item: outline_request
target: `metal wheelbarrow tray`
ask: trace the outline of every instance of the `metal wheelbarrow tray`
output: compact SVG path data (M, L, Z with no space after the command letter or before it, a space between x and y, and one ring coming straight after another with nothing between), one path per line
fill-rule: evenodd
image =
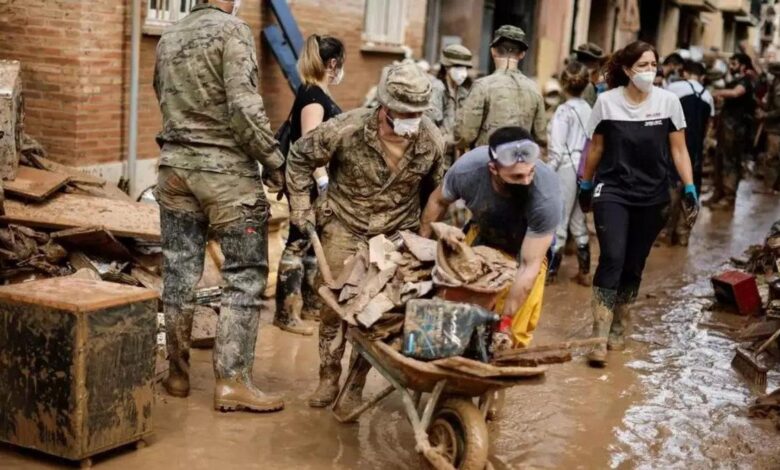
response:
M350 328L347 337L357 354L351 366L346 380L333 406L334 416L341 422L353 422L366 411L374 407L394 391L400 392L405 411L414 431L417 450L437 469L483 470L487 464L489 443L485 419L494 399L494 392L520 384L539 384L546 370L545 366L531 367L503 367L485 364L486 371L474 366L474 373L463 372L468 369L454 369L461 363L473 365L468 359L445 360L446 368L434 362L424 362L407 357L381 341L372 341L356 328ZM362 366L359 361L366 361L378 371L391 385L353 410L341 411L341 405L346 391L355 379ZM426 402L422 400L422 393L430 394ZM479 407L474 402L475 396L479 398Z

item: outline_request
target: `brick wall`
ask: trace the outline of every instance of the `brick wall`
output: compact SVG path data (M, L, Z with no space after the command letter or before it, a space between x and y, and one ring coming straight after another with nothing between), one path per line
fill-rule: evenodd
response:
M0 0L0 58L22 60L27 132L40 141L55 160L78 166L117 161L125 159L127 121L129 114L130 3L87 0ZM288 0L304 36L315 33L335 35L343 40L347 48L346 76L342 85L332 90L336 100L345 110L359 106L365 94L376 82L383 66L401 57L396 54L360 52L363 25L364 0ZM260 36L261 27L273 21L271 12L262 0L243 0L241 15L255 31L261 70L260 88L273 124L276 128L290 111L292 95L278 66ZM160 127L160 116L152 85L157 36L143 35L141 48L139 123L139 158L156 158L159 152L154 138ZM417 56L422 54L426 1L408 0L406 40Z

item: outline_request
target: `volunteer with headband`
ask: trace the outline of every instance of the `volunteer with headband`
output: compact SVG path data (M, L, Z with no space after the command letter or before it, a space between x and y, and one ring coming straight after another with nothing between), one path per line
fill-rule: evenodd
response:
M499 298L496 310L502 317L498 338L503 338L514 347L527 347L540 317L546 270L546 256L562 213L559 184L556 173L540 161L540 150L527 130L520 127L504 127L496 130L488 139L488 145L475 148L458 159L447 172L442 185L433 192L422 216L421 235L430 236L432 222L440 220L452 202L462 198L472 214L472 220L467 224L465 240L472 245L486 245L497 249L518 260L519 266L514 282Z
M596 349L588 357L590 366L603 367L607 359L607 349L620 351L624 346L624 334L629 306L636 298L647 258L655 240L665 223L670 200L670 170L674 167L684 185L683 208L686 221L692 226L698 212L698 198L685 138L686 121L680 101L674 93L653 86L657 65L657 54L652 45L637 40L615 53L607 65L607 81L611 89L599 96L587 124L587 132L590 142L580 186L579 202L584 213L593 210L600 251L599 262L593 280L593 337L608 338L607 345Z

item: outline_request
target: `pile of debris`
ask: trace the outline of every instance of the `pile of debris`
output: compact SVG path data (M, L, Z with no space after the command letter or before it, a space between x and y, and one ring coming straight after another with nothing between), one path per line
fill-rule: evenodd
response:
M458 239L464 236L458 229L438 222L433 229L439 241L424 238L408 231L402 231L393 240L381 235L371 238L368 244L347 260L338 278L320 288L319 292L324 301L350 325L371 328L385 313L403 313L409 300L432 297L446 288L460 288L478 293L489 293L496 294L511 283L518 264L495 249L483 246L473 248Z
M780 272L780 219L772 225L772 226L762 245L752 245L746 250L744 259L732 258L732 263L738 267L754 274L761 275L769 275Z

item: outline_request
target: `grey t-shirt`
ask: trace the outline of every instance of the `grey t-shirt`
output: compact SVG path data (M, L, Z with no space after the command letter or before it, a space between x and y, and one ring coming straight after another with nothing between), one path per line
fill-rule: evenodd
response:
M542 163L536 165L534 178L525 197L505 196L496 192L492 185L488 164L490 159L487 145L476 148L460 157L446 173L443 184L443 196L450 201L463 199L472 214L472 222L479 226L479 235L475 244L487 245L505 251L514 256L518 254L525 237L543 236L553 234L562 217L562 205L558 180L554 171Z

